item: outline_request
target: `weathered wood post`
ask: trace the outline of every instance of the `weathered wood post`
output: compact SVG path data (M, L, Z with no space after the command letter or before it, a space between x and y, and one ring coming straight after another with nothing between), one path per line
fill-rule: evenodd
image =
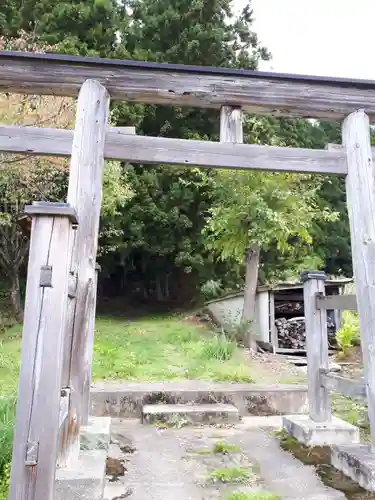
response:
M318 302L324 302L325 296L325 284L326 276L324 272L313 272L307 271L301 274L301 280L304 285L304 306L306 338L308 384L308 393L309 415L292 415L283 417L283 428L299 441L308 447L332 445L346 443L357 443L359 439L359 432L358 428L332 415L331 406L330 385L325 382L329 369L329 356L326 307L318 307Z
M68 202L76 209L80 222L73 245L71 271L77 278L76 298L68 313L68 326L71 340L69 373L64 374L71 391L67 439L68 458L74 459L79 454L79 433L81 425L87 420L87 404L89 397L91 378L91 365L94 328L94 319L96 296L96 284L95 271L102 193L102 182L104 163L104 147L109 111L109 94L101 84L94 80L86 80L79 93L72 150L68 195Z
M86 359L87 366L91 367L92 365L94 344L94 334L95 324L96 306L97 290L98 278L98 274L101 270L101 266L96 262L95 269L95 279L93 287L95 291L93 299L91 303L92 310L89 313L89 318L91 322L89 326L89 330L90 334L88 338L88 343L86 352L88 357L87 361ZM90 392L92 377L92 370L90 369L87 374L88 379L87 380L86 389L83 394L82 409L82 425L87 425L89 416L90 406Z
M304 285L304 306L306 337L308 383L309 415L312 421L317 422L325 422L331 420L331 398L328 390L321 385L321 370L328 370L329 359L328 352L327 317L325 310L318 310L316 307L316 299L318 295L324 296L326 276L324 272L307 272L301 274L301 280Z
M343 143L346 150L348 170L346 185L348 210L350 225L353 265L359 316L362 352L367 384L368 413L371 430L372 448L375 452L375 307L375 180L370 141L370 126L369 119L363 110L359 110L349 115L344 121L342 129Z
M68 204L41 203L26 207L25 212L32 217L32 227L27 280L24 324L22 342L22 351L11 474L10 500L26 500L35 499L52 500L54 496L54 485L60 421L59 421L64 341L68 294L69 248L72 235L72 224L76 222L75 212Z

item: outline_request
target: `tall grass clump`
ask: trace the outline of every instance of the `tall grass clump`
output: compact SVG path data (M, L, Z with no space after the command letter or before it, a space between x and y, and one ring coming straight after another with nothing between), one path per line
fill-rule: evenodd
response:
M342 352L342 356L346 356L351 347L360 345L360 331L358 314L351 311L344 311L343 314L342 326L336 335L337 343Z
M8 497L10 466L12 451L13 432L15 416L16 398L15 396L8 396L6 397L0 397L0 500L6 500Z

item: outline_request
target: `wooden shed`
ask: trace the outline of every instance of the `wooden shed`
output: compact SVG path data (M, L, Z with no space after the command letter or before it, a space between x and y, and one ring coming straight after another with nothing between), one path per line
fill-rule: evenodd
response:
M259 341L272 344L274 351L282 353L300 350L305 350L304 339L304 315L303 284L285 282L271 285L260 285L257 289L255 323L254 330ZM244 298L243 291L236 293L230 294L205 304L213 319L224 328L240 324ZM325 281L326 295L343 295L344 287L354 280L349 279L329 280ZM329 335L334 335L341 325L341 311L328 311L327 331ZM298 330L296 334L297 339L293 339L293 331ZM291 332L290 334L284 332Z

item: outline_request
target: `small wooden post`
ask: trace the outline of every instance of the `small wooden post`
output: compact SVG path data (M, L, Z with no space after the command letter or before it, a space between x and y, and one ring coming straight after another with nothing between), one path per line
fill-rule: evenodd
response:
M68 293L69 241L72 235L72 222L76 222L74 210L66 204L40 203L26 207L25 212L32 216L32 230L28 268L24 324L22 342L22 352L11 473L10 500L26 500L35 499L52 500L54 496L54 483L58 446L63 350Z
M93 353L94 345L94 333L95 325L96 305L98 276L101 269L101 265L97 264L95 266L95 275L94 279L92 299L89 304L92 310L90 310L88 315L91 322L89 329L90 335L88 338L88 342L86 352L88 358L86 361L86 365L90 367L92 366ZM82 411L82 425L87 425L89 416L90 408L90 391L92 379L92 370L90 369L87 374L87 385L83 394Z
M325 284L326 276L324 272L307 272L301 274L301 280L304 285L304 302L307 358L309 413L311 419L316 422L322 422L331 420L331 398L328 390L321 386L321 380L320 369L328 370L328 364L329 360L328 353L327 319L325 310L318 310L316 307L316 298L318 294L325 295Z
M359 110L349 115L344 121L342 130L343 142L347 156L348 173L346 181L346 188L351 237L352 254L360 327L362 353L367 383L368 412L371 431L372 448L375 452L375 301L375 180L370 141L370 126L369 119L363 110Z
M93 343L95 299L96 295L95 278L95 271L102 193L102 182L104 163L104 147L109 111L109 94L101 84L94 80L87 80L82 86L78 99L75 131L74 131L68 192L68 202L76 209L80 222L73 245L71 271L77 278L75 305L68 310L68 326L71 330L71 347L70 351L69 382L71 393L66 447L68 448L67 461L75 459L79 452L79 432L86 412L84 408L89 396L84 394L90 391L92 348Z
M242 112L240 107L223 106L221 109L220 122L220 142L239 143L243 143L243 135L242 116Z

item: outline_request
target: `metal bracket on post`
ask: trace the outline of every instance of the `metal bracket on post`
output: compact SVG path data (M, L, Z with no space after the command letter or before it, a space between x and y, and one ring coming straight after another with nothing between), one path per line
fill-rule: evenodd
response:
M25 465L28 466L36 466L38 461L39 443L35 442L28 442L27 445L26 454Z
M41 267L40 274L40 287L52 287L52 266L46 265Z
M76 297L77 286L78 280L78 274L71 271L69 274L68 287L68 297L72 299Z

